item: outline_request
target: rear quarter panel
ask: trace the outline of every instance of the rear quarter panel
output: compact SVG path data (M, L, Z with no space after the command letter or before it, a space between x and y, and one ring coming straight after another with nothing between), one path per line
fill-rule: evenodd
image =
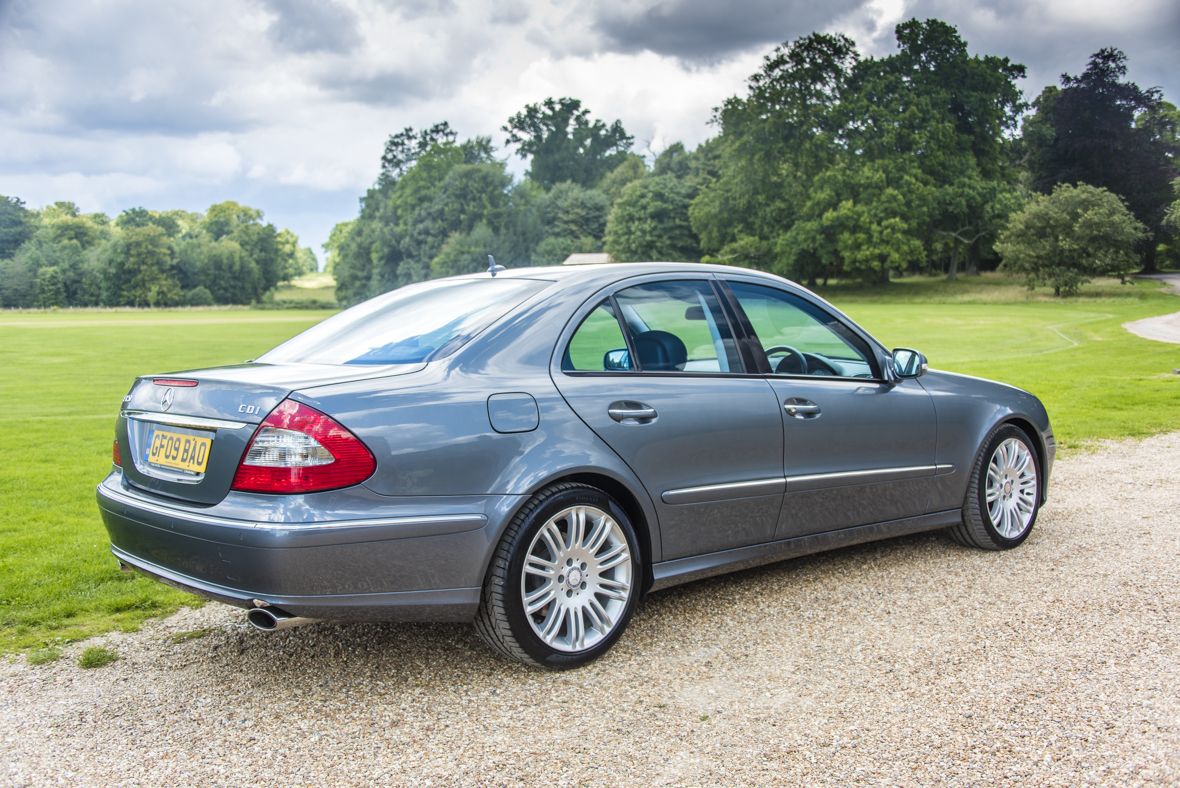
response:
M450 358L429 364L422 372L394 380L370 380L299 390L291 396L331 415L362 439L377 456L377 470L364 486L381 496L526 495L563 476L597 472L626 486L637 499L649 527L653 560L662 554L653 504L630 468L575 415L549 377L549 365L555 343L574 307L562 298L548 300L503 320ZM488 397L506 393L527 393L537 401L539 426L529 432L501 433L493 429L489 419Z

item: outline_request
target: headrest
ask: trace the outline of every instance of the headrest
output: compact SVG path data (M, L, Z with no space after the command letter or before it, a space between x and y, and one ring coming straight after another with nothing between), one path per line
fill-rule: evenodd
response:
M633 339L642 371L682 371L687 360L687 350L683 341L675 335L668 332L655 330L639 334Z

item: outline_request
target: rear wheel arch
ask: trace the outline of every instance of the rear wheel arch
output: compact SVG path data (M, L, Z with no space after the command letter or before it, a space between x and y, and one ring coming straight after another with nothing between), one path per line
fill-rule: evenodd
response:
M598 488L612 497L620 504L631 523L639 543L644 577L640 587L641 594L646 592L653 582L652 568L653 546L652 524L646 515L640 501L627 485L614 478L601 473L579 472L548 479L530 491L530 495L551 485L566 482L582 484Z

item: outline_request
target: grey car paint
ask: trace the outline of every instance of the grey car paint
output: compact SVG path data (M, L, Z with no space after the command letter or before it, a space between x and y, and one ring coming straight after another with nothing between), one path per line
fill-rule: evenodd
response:
M605 374L578 377L561 372L560 354L582 318L608 293L641 280L738 277L790 290L840 317L870 343L881 364L888 362L887 350L823 300L776 276L720 266L656 263L506 271L499 275L554 281L447 358L422 364L369 368L251 364L168 375L201 381L195 388L177 388L167 410L152 375L135 381L115 429L125 463L98 486L98 500L115 554L123 564L198 594L247 608L262 601L299 616L386 620L469 620L474 614L490 556L512 517L530 494L560 479L574 479L600 486L622 503L640 534L647 585L652 588L832 547L957 523L972 463L984 437L998 423L1015 420L1038 442L1045 492L1055 449L1045 409L1033 395L1001 384L932 371L920 379L841 383L841 397L818 393L823 381L771 377L754 370L731 375ZM376 473L361 485L331 492L281 496L229 491L234 471L255 426L286 396L330 414L367 444L378 460ZM145 423L185 424L187 418L226 422L218 431L207 478L198 481L161 479L136 467ZM819 439L800 432L779 404L788 396L823 399L832 427ZM649 424L624 425L606 417L614 400L652 400L660 416ZM694 403L712 434L706 452L675 433L691 429ZM854 403L858 400L906 404L869 410L898 424L869 425ZM824 473L878 472L836 487ZM861 455L869 429L876 431L871 454ZM830 518L813 533L819 514Z

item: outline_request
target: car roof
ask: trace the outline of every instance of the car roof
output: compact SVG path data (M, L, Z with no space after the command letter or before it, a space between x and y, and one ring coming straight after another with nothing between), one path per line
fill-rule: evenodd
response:
M767 272L725 265L673 262L632 262L566 266L544 266L513 268L497 272L496 278L511 278L549 280L569 285L576 284L605 284L633 277L652 274L685 273L699 276L711 274L755 276L779 283L800 287L796 283ZM457 279L486 279L491 277L487 271L453 277Z

